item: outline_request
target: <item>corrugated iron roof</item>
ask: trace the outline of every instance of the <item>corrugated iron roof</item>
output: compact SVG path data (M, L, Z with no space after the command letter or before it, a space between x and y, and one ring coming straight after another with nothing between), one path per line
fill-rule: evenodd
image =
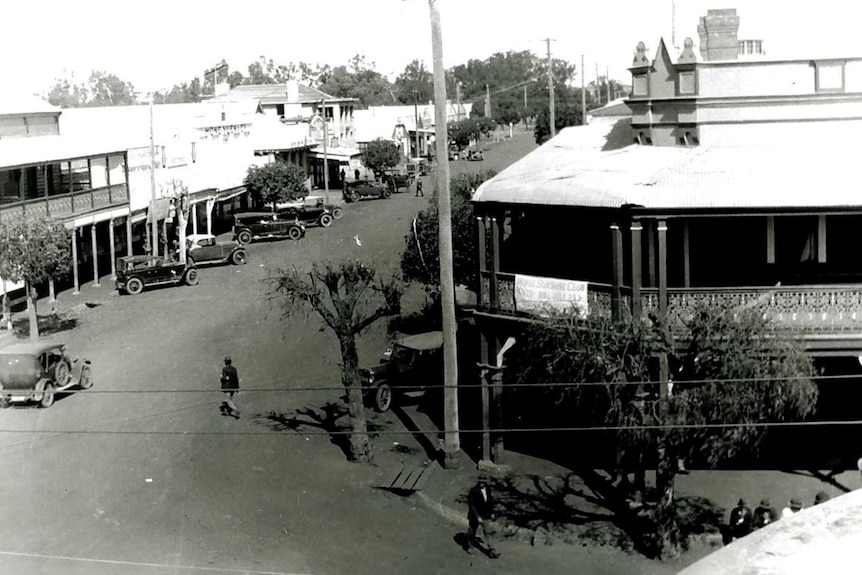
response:
M858 156L848 137L862 128L862 122L802 122L780 125L765 124L746 126L735 141L729 137L733 126L717 131L714 145L662 147L631 144L630 120L622 119L615 123L566 128L551 140L479 187L473 199L477 202L598 207L642 206L647 209L788 208L858 206L862 203L856 165ZM703 129L701 135L708 139L709 130Z

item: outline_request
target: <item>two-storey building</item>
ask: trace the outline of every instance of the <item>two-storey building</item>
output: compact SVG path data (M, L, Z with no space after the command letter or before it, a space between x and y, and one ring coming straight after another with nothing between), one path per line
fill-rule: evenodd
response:
M474 196L479 235L481 284L476 316L486 363L493 363L503 341L517 333L521 320L548 307L560 309L576 304L583 314L642 319L655 315L677 325L699 304L755 309L773 319L777 328L795 333L826 370L860 370L856 359L862 355L862 264L857 247L862 239L862 198L857 180L855 139L862 127L862 56L815 59L737 58L736 11L711 11L702 21L701 58L690 39L675 60L660 41L653 60L647 57L644 44L638 44L632 68L631 117L612 116L583 127L566 128L555 138L479 187Z
M35 97L15 98L6 93L0 103L0 220L24 213L61 219L72 232L73 272L71 282L76 290L82 281L98 280L101 270L105 270L117 255L131 254L127 150L121 143L97 138L90 134L69 134L61 130L61 110ZM12 290L23 286L10 284L5 287ZM54 286L52 281L48 288L53 295Z

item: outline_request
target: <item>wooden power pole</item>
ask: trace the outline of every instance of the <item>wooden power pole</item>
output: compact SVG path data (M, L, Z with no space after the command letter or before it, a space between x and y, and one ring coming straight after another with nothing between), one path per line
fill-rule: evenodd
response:
M460 464L460 448L458 402L458 383L455 304L451 223L451 211L449 179L447 113L445 75L443 60L442 37L440 15L436 0L429 0L431 26L435 109L435 142L438 164L436 172L439 231L438 241L439 245L444 371L444 467L448 469L458 468Z
M553 39L547 37L545 40L547 48L548 68L549 107L549 113L550 135L552 139L556 134L555 121L555 99L554 92L553 69L553 62L550 44Z

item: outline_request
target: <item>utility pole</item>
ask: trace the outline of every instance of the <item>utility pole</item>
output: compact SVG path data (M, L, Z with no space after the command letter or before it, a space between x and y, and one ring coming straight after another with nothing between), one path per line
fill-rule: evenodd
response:
M581 66L582 88L581 92L582 114L582 125L586 125L587 121L586 99L585 94L585 73L584 60L584 56L582 53L581 60Z
M612 99L611 96L611 87L609 75L609 67L606 66L606 74L607 96L607 102L610 103Z
M556 134L555 121L555 99L554 92L553 69L553 62L550 44L555 39L547 38L545 40L547 47L548 69L549 106L549 113L550 133L552 139Z
M327 130L327 120L325 112L325 100L321 98L321 117L323 121L323 166L324 188L324 195L326 203L329 203L329 190L328 167L327 144L328 137Z
M414 106L415 134L415 157L419 158L420 154L420 144L419 127L418 106L417 102L418 92L414 88L413 92Z
M602 107L602 97L600 85L599 69L597 61L595 64L596 82L596 98L598 107Z
M447 149L448 141L445 74L443 55L440 15L436 0L429 0L432 46L435 107L435 143L438 161L437 178L437 192L439 231L438 241L439 247L444 369L444 468L457 469L460 463L459 458L460 447L458 405L458 384L455 305L451 224L451 210L449 180L450 174Z
M486 94L485 98L484 109L485 117L491 118L491 102L489 86L490 85L486 84Z
M156 208L156 190L155 167L154 122L154 94L151 93L149 99L149 122L150 154L150 173L151 195L150 211L151 223L150 255L158 255L158 230ZM131 241L130 237L127 241Z

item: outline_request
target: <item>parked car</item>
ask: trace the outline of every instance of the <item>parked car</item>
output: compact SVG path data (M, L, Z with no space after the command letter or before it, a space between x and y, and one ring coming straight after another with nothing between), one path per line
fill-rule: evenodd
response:
M295 216L291 217L286 216L280 217L278 213L268 212L244 212L235 214L233 231L235 240L244 245L256 239L272 237L287 237L294 240L302 238L305 234L305 227Z
M194 265L168 261L159 256L138 255L122 257L117 260L117 276L115 282L116 288L121 294L125 293L133 295L139 295L145 287L159 285L176 285L185 284L191 286L198 284L197 270Z
M379 412L385 412L391 407L394 394L409 396L423 395L428 388L440 388L443 378L442 331L434 331L401 337L381 358L379 365L369 368L360 369L360 378L365 399Z
M414 178L405 172L394 170L385 171L385 179L389 186L392 193L397 193L402 188L408 189Z
M12 402L23 402L36 401L41 408L47 408L53 405L56 397L55 392L65 390L76 386L81 389L89 389L93 384L90 361L82 358L72 359L63 343L39 341L41 342L14 344L0 350L0 405L6 407Z
M459 146L455 144L450 144L448 148L448 159L451 161L458 161L462 157L461 150Z
M410 175L414 177L428 175L430 172L430 167L427 158L414 158L411 162L407 163L405 168L408 175Z
M484 153L480 150L471 149L467 151L466 159L469 161L481 161L484 159L483 154Z
M302 199L291 202L285 202L276 204L277 211L283 208L291 207L296 208L315 209L324 208L328 210L334 220L340 220L343 216L343 206L326 202L324 196L310 195Z
M248 258L246 249L235 242L218 242L214 235L208 234L193 234L186 237L187 253L187 260L189 264L196 265L214 263L231 263L235 265L244 265Z
M371 180L357 180L359 181L346 182L343 192L344 201L349 203L357 201L364 197L375 197L388 199L391 195L391 191L388 186Z
M335 210L339 211L339 220L342 215L343 208L325 205L322 197L316 196L311 200L306 199L293 202L285 202L276 204L276 210L279 217L292 218L296 218L304 224L307 225L311 224L323 227L330 227L335 217Z

